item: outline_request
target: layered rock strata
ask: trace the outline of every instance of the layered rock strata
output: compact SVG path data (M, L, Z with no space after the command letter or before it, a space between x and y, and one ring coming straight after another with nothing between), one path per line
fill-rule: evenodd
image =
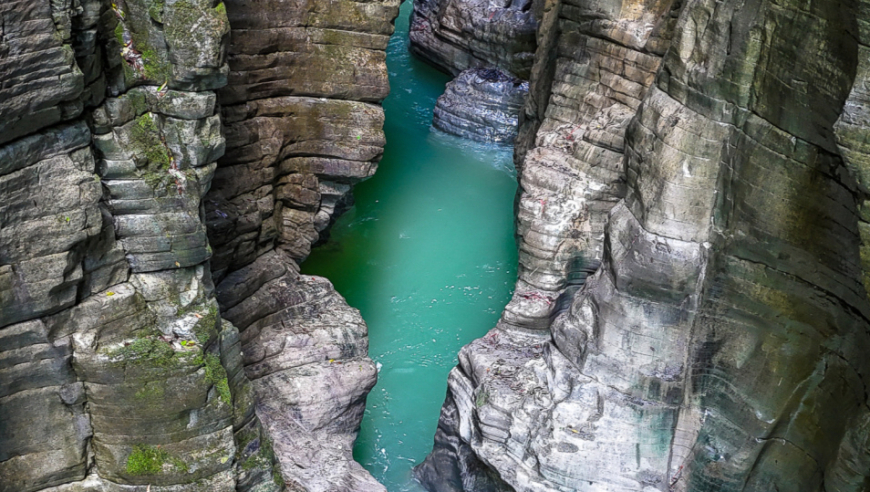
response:
M452 81L447 84L444 94L438 98L434 111L432 126L441 131L477 141L504 143L511 143L516 139L518 117L528 91L528 83L510 76L496 69L469 69L461 73Z
M517 154L522 161L519 215L521 266L517 292L495 330L461 350L460 365L452 371L433 452L416 473L433 490L637 491L864 490L869 476L867 384L870 305L862 281L860 206L865 200L862 151L867 131L863 116L864 5L822 2L761 1L752 4L695 0L686 3L584 2L547 5L537 59L557 59L555 67L536 65Z
M225 151L213 91L225 83L224 42L229 29L223 4L202 0L154 2L138 0L112 2L10 2L0 8L3 19L2 63L4 101L0 113L4 126L0 156L0 422L0 490L20 492L43 490L69 491L152 490L279 491L273 475L273 456L255 413L250 384L242 373L237 330L220 320L207 260L210 255L200 202L211 181L216 159Z
M456 77L448 84L435 109L432 127L459 136L485 142L512 142L516 137L518 116L527 90L525 82L530 76L536 44L535 32L543 3L529 0L497 2L474 0L415 0L410 22L410 52Z
M535 48L536 13L532 0L522 0L502 2L492 2L488 0L415 0L410 22L410 48L412 52L443 70L454 75L471 68L497 68L513 76L523 79L528 79L534 56Z
M217 287L217 298L226 316L241 332L243 363L261 402L256 411L268 429L285 479L290 486L309 491L351 491L384 490L352 457L352 445L358 431L367 394L376 382L376 370L367 355L367 330L357 310L350 308L327 280L299 275L299 264L309 255L312 245L324 239L335 216L352 204L351 186L375 173L384 145L382 100L388 92L385 52L398 10L399 1L358 2L347 0L313 3L251 2L229 0L226 7L233 30L228 50L229 84L218 93L228 149L218 163L212 187L205 200L210 243L214 249L211 265Z
M328 8L278 2L270 6L200 0L64 0L8 3L2 7L0 140L0 491L172 491L383 490L352 460L350 449L376 372L367 356L366 325L324 279L298 276L298 264L349 200L350 185L373 174L383 146L383 112L376 104L387 92L384 52L398 4L329 3Z

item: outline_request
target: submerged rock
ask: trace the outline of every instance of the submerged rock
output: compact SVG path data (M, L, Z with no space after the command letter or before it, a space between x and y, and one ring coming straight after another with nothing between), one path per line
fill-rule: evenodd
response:
M528 91L528 83L510 76L499 70L478 68L464 71L447 84L444 94L440 96L434 110L433 127L444 132L478 141L489 142L512 143L517 135L518 116Z

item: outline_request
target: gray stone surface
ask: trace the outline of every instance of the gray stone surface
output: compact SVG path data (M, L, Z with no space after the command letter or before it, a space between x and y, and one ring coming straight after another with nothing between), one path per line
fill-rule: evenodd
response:
M378 103L389 93L385 51L398 9L399 1L269 2L255 4L233 0L226 3L233 36L228 48L229 84L218 92L227 151L218 164L205 204L209 241L214 250L211 266L223 315L240 329L244 368L260 401L256 412L271 436L283 476L291 490L324 491L380 491L385 490L353 459L351 450L361 420L367 394L376 381L376 370L367 355L367 329L358 312L348 306L327 280L298 276L299 266L316 242L325 240L332 220L352 204L352 186L374 174L385 144L383 110Z
M590 0L501 5L433 2L419 3L412 30L416 50L455 74L469 67L496 66L531 80L518 137L520 270L517 292L494 331L464 348L453 371L433 453L417 473L435 491L639 491L863 491L868 479L868 283L866 6L863 2ZM397 2L248 3L201 0L47 0L1 6L0 202L0 491L383 491L352 458L351 447L376 371L367 357L366 325L324 279L298 275L298 265L350 201L350 186L374 173L384 145L380 101L387 93L384 52Z
M415 0L410 22L410 51L424 60L455 76L439 99L434 110L433 128L477 141L511 143L516 138L518 117L529 85L524 82L530 76L536 44L536 28L542 13L543 1L525 0L502 2L474 0Z
M565 1L545 5L537 55L517 146L521 190L518 213L520 276L515 294L494 331L461 349L459 366L452 371L433 452L416 472L431 490L474 490L483 482L520 491L613 491L864 490L870 470L866 449L868 402L866 394L870 313L860 253L864 131L862 50L863 12L853 4L818 2L637 2L601 0L580 5Z
M0 65L5 97L0 112L0 316L0 491L17 492L44 490L277 491L280 487L273 477L274 455L255 415L253 389L243 373L237 331L230 325L222 326L207 261L210 255L201 203L224 147L213 89L225 83L227 67L223 61L228 25L222 3L181 1L62 1L14 2L0 8L3 41ZM172 20L163 22L163 12L172 12Z
M399 2L306 4L302 2L259 4L205 0L42 0L0 6L0 342L0 491L164 491L383 490L352 458L350 450L376 373L367 355L366 325L325 280L298 277L298 264L351 201L351 185L374 174L384 144L382 100L388 91L384 52Z
M432 126L441 131L478 141L504 143L511 143L516 139L518 117L528 91L528 83L507 75L496 69L469 69L461 73L452 81L448 83L443 95L439 97L435 106Z
M366 395L375 384L377 376L373 362L367 356L367 328L357 310L350 308L326 279L296 274L291 261L287 268L278 268L288 259L279 252L270 252L230 275L219 285L217 293L220 303L229 307L224 315L240 328L244 368L259 398L257 413L272 437L285 479L289 484L303 487L307 490L384 490L352 457L352 449L364 408Z
M536 3L532 0L502 1L478 0L415 0L410 23L410 50L415 54L445 71L454 75L471 68L498 68L518 78L528 79L535 51Z

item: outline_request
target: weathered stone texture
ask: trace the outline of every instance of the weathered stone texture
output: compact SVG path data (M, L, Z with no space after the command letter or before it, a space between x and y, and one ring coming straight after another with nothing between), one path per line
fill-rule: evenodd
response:
M0 431L0 491L276 491L286 477L293 490L383 490L352 458L350 450L376 372L367 356L366 325L326 281L298 277L298 265L350 200L350 185L373 174L384 145L382 100L388 92L385 52L399 2L248 3L207 0L48 0L3 5L0 38L0 145ZM271 430L265 432L255 411L257 396L271 402L258 408ZM213 186L207 214L202 200ZM211 271L221 283L215 292Z
M673 30L669 4L596 1L584 11L567 2L549 9L562 17L560 34L541 33L542 44L560 49L556 70L535 70L551 87L532 81L518 153L523 157L518 225L521 236L521 270L516 294L495 330L461 350L459 366L452 372L434 451L417 472L433 490L473 490L464 484L495 474L515 490L615 491L864 490L870 473L866 444L868 360L870 313L859 252L863 126L861 103L863 87L857 19L866 15L853 4L822 2L724 2L697 0L683 4ZM644 47L632 38L634 32L658 33L662 43L674 32L670 51L651 36ZM561 53L571 46L583 46L588 54L571 58ZM574 15L597 16L578 23Z
M233 33L228 52L229 84L218 93L227 152L219 161L205 204L209 241L214 250L211 266L217 285L217 298L225 315L239 330L243 365L259 399L257 415L265 423L288 486L313 491L384 490L351 456L365 403L365 397L376 381L376 370L367 355L366 324L326 280L299 276L299 265L309 254L314 243L325 239L333 218L352 204L351 186L375 173L385 145L382 108L378 104L388 93L385 51L398 9L398 1L264 2L254 4L235 0L226 2Z
M3 128L0 151L0 434L0 491L155 491L278 491L272 475L273 453L263 441L249 383L243 376L234 327L221 325L207 261L210 255L201 204L224 145L212 90L225 83L224 45L228 27L223 5L208 1L89 1L15 2L0 8L3 22L0 68L7 93L0 114Z
M220 285L217 293L220 303L227 308L225 316L241 329L244 368L260 400L257 412L269 431L286 481L311 490L384 490L352 457L352 448L365 405L365 397L376 381L375 365L367 356L367 328L358 311L349 307L328 281L319 277L301 276L292 268L282 268L284 264L294 265L279 252L273 251L262 256L249 265L230 274Z
M4 83L0 93L0 143L5 143L63 121L78 117L82 112L84 102L98 102L102 97L100 57L96 50L96 13L100 8L100 2L91 0L73 4L69 1L41 2L18 1L4 2L0 12L4 22L2 45L0 49L0 73L4 73Z
M625 174L623 167L625 131L659 68L675 18L671 1L650 3L649 10L615 6L605 2L597 8L613 17L603 18L595 8L581 9L569 3L551 6L544 16L538 59L552 59L554 68L538 71L541 80L532 80L517 144L518 167L521 171L517 226L520 239L520 282L503 318L504 322L522 327L546 328L550 318L562 305L559 299L565 289L572 289L598 268L602 251L603 234L609 211L625 195Z
M515 140L517 132L517 118L528 90L528 83L507 75L496 69L469 69L461 73L452 81L448 83L444 93L438 98L434 111L432 126L439 130L473 140L488 142L511 143Z
M454 75L471 68L498 68L518 78L527 79L534 56L536 19L532 0L525 0L509 2L495 2L476 0L416 0L410 22L410 50L429 62Z
M415 0L410 22L410 51L426 61L456 76L439 99L434 111L433 128L452 134L484 142L514 142L517 130L517 120L528 86L521 81L529 79L535 50L535 31L541 12L541 2L526 0L510 2L496 2L473 0Z

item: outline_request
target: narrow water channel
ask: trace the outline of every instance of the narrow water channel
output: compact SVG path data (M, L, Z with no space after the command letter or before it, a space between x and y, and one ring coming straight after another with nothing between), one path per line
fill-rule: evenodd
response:
M385 101L387 147L375 177L355 187L356 206L338 220L328 243L315 249L302 268L304 273L328 277L351 306L358 308L369 326L370 356L380 365L379 382L370 395L354 457L392 492L424 490L412 479L411 468L422 460L430 450L446 388L446 378L461 347L491 329L509 298L516 276L516 249L513 234L513 202L516 186L510 148L473 143L429 130L433 107L450 78L408 54L408 21L412 5L405 1L388 50L391 94Z

